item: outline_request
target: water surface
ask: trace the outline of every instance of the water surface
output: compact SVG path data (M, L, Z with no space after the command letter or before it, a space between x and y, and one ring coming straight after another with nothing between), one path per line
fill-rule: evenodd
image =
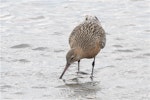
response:
M123 1L117 0L48 0L2 0L0 6L1 13L0 15L1 53L1 67L0 71L1 75L1 79L0 83L1 89L1 99L4 100L88 100L86 99L93 100L150 100L150 11L149 0L125 0ZM69 49L68 38L74 27L83 21L85 14L96 15L100 20L103 27L107 33L107 43L105 48L97 55L93 81L89 78L91 72L92 66L91 66L93 59L87 59L81 60L81 71L84 72L77 75L77 63L73 64L64 75L63 80L58 79L65 65L65 55Z

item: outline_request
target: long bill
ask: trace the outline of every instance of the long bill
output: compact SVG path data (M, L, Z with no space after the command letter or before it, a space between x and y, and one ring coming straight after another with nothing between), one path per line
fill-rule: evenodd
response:
M64 70L59 78L60 79L62 79L63 76L66 71L70 65L71 64L66 64L66 66Z

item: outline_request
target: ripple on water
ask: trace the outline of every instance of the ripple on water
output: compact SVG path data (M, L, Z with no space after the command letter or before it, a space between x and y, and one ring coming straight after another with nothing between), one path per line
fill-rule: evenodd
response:
M123 25L126 26L137 26L134 24L126 24L128 25Z
M25 93L21 92L16 92L13 94L22 95Z
M17 61L24 63L26 63L31 62L29 60L25 59L20 59Z
M7 14L1 15L0 18L7 18L11 16L9 13Z
M116 88L122 89L126 88L123 86L118 86L120 85L116 86Z
M125 39L120 38L116 37L118 38L115 38L115 40L120 40L118 41L123 40Z
M137 51L141 51L143 49L139 48L134 48L133 50Z
M48 47L38 47L31 50L43 51L48 49Z
M123 58L117 58L114 60L123 60Z
M29 60L25 59L19 59L9 58L11 57L6 58L2 57L1 59L2 61L11 62L17 62L26 63L31 62Z
M125 50L117 50L115 51L122 52L129 53L134 51L132 50L127 49Z
M46 89L48 87L40 86L33 86L30 88L39 89Z
M37 16L35 17L30 18L28 19L35 20L40 20L46 18L43 16Z
M62 50L61 49L57 50L54 50L54 52L59 53L60 52L64 52L66 50Z
M5 89L12 88L12 86L10 85L3 85L2 84L1 89Z
M146 54L142 54L145 56L150 56L150 53L144 53Z
M64 35L60 32L55 32L51 35Z
M138 55L132 58L138 59L141 59L146 58L142 55Z
M122 46L120 45L113 45L113 47L122 48Z
M20 45L15 45L10 48L14 48L13 49L25 48L32 47L28 44L18 44Z
M7 20L13 17L9 12L3 12L2 14L1 12L0 19L1 20Z
M146 30L144 31L149 33L150 31L150 30Z

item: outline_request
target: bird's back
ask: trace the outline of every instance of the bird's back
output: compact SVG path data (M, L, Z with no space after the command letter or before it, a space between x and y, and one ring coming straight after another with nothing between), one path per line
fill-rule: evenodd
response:
M100 49L104 48L106 40L105 33L105 32L100 24L100 23L96 16L92 17L90 16L86 17L85 21L79 25L75 27L71 34L69 38L69 43L71 48L80 48L85 54L86 56L87 54L87 59L89 55L89 59L90 58L94 56L96 56L96 55L100 50Z

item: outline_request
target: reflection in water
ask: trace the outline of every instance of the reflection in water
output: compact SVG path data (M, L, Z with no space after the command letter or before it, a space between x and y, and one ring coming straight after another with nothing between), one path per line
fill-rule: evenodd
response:
M75 99L82 98L92 99L96 98L97 91L99 91L102 89L98 86L100 86L100 82L96 81L95 82L92 78L91 81L89 81L83 82L84 79L79 77L77 77L69 80L67 80L63 79L63 81L65 85L58 86L58 88L63 88L60 90L65 91L66 89L68 90L69 88L69 91L72 91L70 95L67 97L72 98L77 98Z

